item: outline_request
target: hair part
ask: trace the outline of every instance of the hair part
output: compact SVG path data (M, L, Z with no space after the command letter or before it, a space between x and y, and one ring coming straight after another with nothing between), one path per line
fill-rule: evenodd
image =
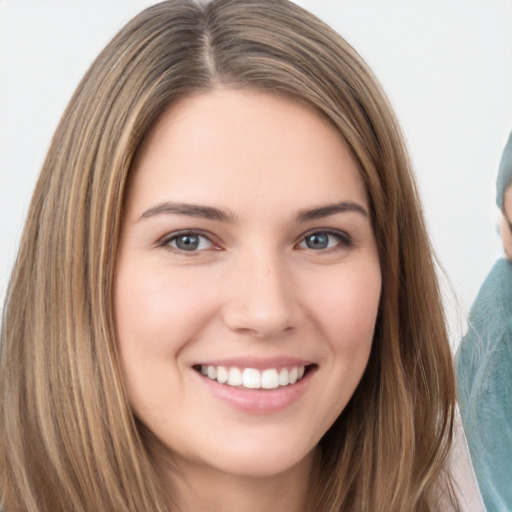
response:
M364 377L347 407L321 441L322 452L317 481L311 492L315 511L380 510L428 512L440 483L451 438L455 392L451 357L431 252L401 130L377 81L354 49L323 22L286 0L216 0L202 4L181 0L158 3L129 22L95 60L71 99L54 136L33 197L7 295L2 328L0 374L2 409L0 416L0 495L6 511L46 511L149 510L161 512L173 510L172 500L162 486L146 445L146 438L129 406L117 352L112 289L125 192L132 162L141 144L162 113L179 98L219 88L253 88L291 97L312 107L339 131L357 163L368 194L382 270L382 296L371 356Z

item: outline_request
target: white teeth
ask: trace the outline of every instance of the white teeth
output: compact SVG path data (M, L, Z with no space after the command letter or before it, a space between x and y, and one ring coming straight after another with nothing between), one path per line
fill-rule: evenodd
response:
M275 389L281 386L286 386L294 384L305 375L305 366L298 366L278 369L274 368L269 368L261 371L253 368L247 368L241 369L236 367L227 368L224 366L201 365L200 372L205 376L220 383L235 387L242 386L249 389Z
M247 388L254 389L259 389L261 386L261 376L260 372L256 369L250 368L245 368L242 374L243 382L243 386Z
M265 389L273 389L279 387L278 374L276 369L267 369L262 372L261 377L261 387Z
M217 381L220 383L226 383L228 380L228 376L229 378L228 372L226 368L222 366L219 366L217 369Z
M237 368L231 368L229 371L229 375L227 383L231 386L241 386L243 382L242 377L242 372Z

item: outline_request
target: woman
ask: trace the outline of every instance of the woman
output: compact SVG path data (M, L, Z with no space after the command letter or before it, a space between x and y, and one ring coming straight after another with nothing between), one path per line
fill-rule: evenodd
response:
M452 438L455 392L452 365L429 243L400 130L382 91L356 52L339 36L305 11L283 0L222 0L200 5L187 1L164 2L146 10L126 25L99 56L78 87L57 130L35 192L8 293L2 329L0 451L1 494L4 511L325 510L458 510L446 461Z
M457 354L457 367L458 387L461 413L478 482L488 512L497 512L512 509L512 309L512 223L512 134L510 134L501 159L496 186L496 202L502 213L500 221L500 233L506 258L501 258L496 262L486 278L471 309L468 332L462 341Z

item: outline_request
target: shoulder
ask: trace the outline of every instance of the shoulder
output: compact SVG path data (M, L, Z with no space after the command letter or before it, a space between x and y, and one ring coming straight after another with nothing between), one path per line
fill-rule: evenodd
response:
M468 322L468 332L461 342L456 357L456 363L459 397L463 410L478 398L479 406L494 407L496 400L510 400L510 387L509 383L512 378L512 263L504 259L500 259L495 264L483 284L472 308Z
M506 259L499 259L494 265L485 280L480 289L476 299L471 309L470 317L477 317L482 309L492 311L496 307L500 312L512 314L512 262Z
M483 350L487 351L497 349L507 351L512 343L512 262L505 259L500 259L495 264L482 285L475 301L471 309L468 321L468 331L461 343L459 351L459 357L468 356L464 352L471 352L474 358L474 351ZM505 348L499 344L506 343Z

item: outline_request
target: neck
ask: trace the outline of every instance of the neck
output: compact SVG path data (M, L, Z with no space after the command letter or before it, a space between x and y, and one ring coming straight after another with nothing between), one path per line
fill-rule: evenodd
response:
M308 496L314 463L315 453L313 452L295 466L277 475L254 476L228 474L207 466L197 465L173 457L172 466L168 463L159 464L166 487L172 488L173 501L177 504L180 512L237 512L267 512L271 510L277 512L308 512Z

